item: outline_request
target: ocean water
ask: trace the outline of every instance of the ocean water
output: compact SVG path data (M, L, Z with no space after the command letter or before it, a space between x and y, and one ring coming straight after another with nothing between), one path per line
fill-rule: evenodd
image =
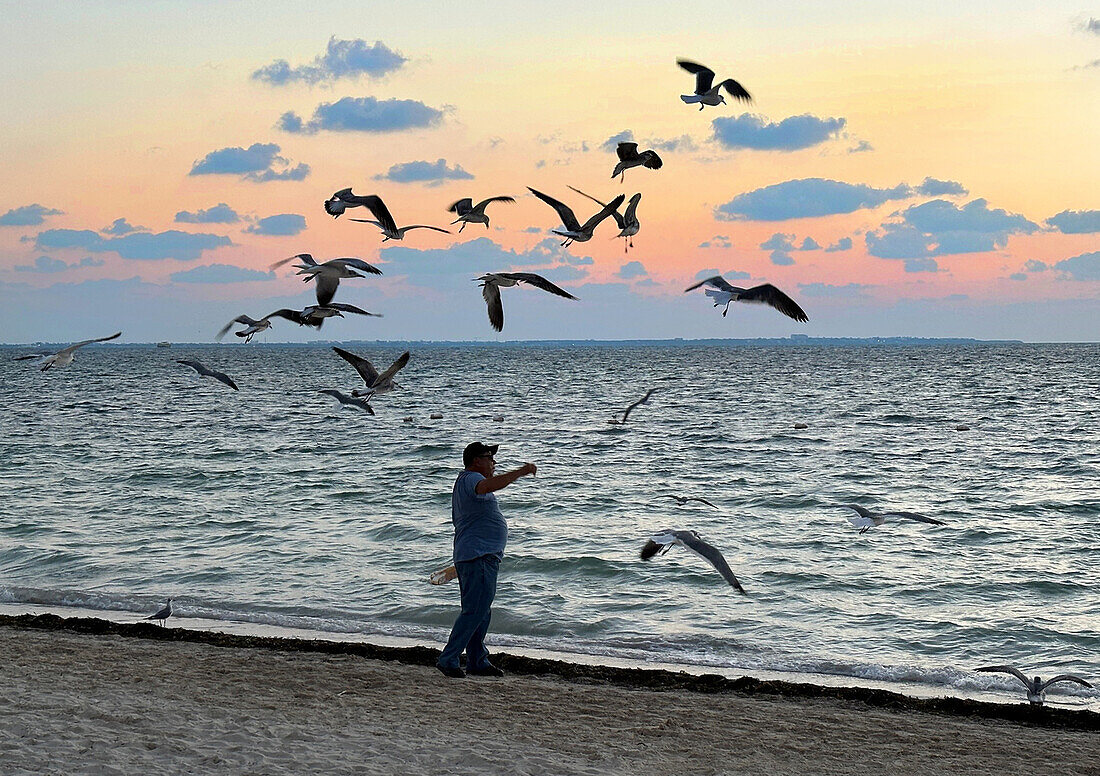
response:
M1067 671L1100 681L1100 345L995 345L888 347L575 346L421 346L398 378L402 389L375 398L376 416L341 406L317 389L357 387L358 376L327 347L253 344L245 346L85 347L69 367L44 373L0 349L0 459L5 487L0 504L0 603L26 610L70 606L137 615L153 612L170 595L181 617L290 627L362 637L401 637L441 645L457 612L458 585L430 586L426 577L450 562L450 490L468 441L500 443L498 472L532 460L540 470L497 494L511 530L491 627L490 648L550 650L583 658L667 663L737 672L796 672L917 685L932 691L1018 694L1012 678L973 673L980 664L1011 663L1044 677ZM643 563L637 554L650 534L665 528L695 529L722 551L750 595L738 596L702 559L680 548ZM838 504L923 512L948 524L889 523L860 536ZM1100 710L1099 693L1063 683L1049 693L1049 702ZM174 362L191 356L231 375L241 387L237 393ZM660 390L621 427L606 422L653 386ZM350 348L384 366L400 348L365 345ZM669 494L701 495L719 506L677 506Z

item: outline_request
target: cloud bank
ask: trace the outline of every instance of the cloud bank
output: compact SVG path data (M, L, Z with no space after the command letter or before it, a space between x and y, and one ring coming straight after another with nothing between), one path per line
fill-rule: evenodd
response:
M38 204L32 204L8 210L4 215L0 216L0 226L34 226L42 224L46 216L62 215L63 211L44 207Z
M237 212L225 203L221 203L208 209L201 209L195 212L183 211L176 212L174 220L178 223L215 223L228 224L240 222L240 218Z
M325 53L316 57L311 64L292 67L286 59L279 59L253 72L252 79L277 86L295 82L311 84L336 81L342 78L355 78L361 75L379 78L402 67L409 60L377 40L372 46L362 39L338 40L334 37L328 41Z
M259 219L256 223L248 227L244 231L249 233L266 236L295 236L306 229L306 220L304 216L297 214L280 214Z
M443 111L432 108L419 101L394 99L380 100L373 97L345 97L333 103L323 103L317 106L310 121L306 122L291 110L280 117L279 128L289 133L312 134L321 131L378 133L436 126L442 121Z
M833 118L821 119L809 114L789 117L777 123L767 122L763 117L745 113L738 117L722 117L712 120L713 139L721 145L730 149L774 150L788 152L809 148L838 135L846 125L845 118Z
M188 175L229 174L241 175L243 179L255 182L266 182L280 180L302 180L311 172L308 164L291 165L290 161L279 155L280 147L276 144L267 144L255 143L247 148L237 147L227 147L210 152L202 159L195 161Z
M91 252L114 252L124 259L141 260L154 260L171 259L190 261L198 259L205 251L233 244L228 237L201 233L195 234L174 230L157 233L132 233L117 237L104 237L91 230L54 229L41 232L33 239L37 250L67 249L82 249Z
M452 167L448 167L446 160L441 158L434 163L423 161L414 161L392 165L386 173L375 175L374 180L387 180L400 183L427 182L441 183L446 180L471 180L475 177L456 164Z
M905 183L889 189L881 189L861 184L853 184L818 178L785 181L741 194L715 209L715 217L719 220L738 221L742 220L777 221L850 213L857 210L876 207L888 201L908 198L913 192Z

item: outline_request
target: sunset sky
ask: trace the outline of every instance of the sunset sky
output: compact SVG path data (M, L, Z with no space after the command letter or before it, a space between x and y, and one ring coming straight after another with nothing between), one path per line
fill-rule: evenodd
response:
M0 147L0 342L69 342L123 331L122 342L209 342L230 318L314 303L313 287L274 262L303 251L325 259L354 255L381 267L383 276L343 281L335 299L385 315L331 320L319 333L278 318L261 341L605 339L690 337L941 336L1057 341L1100 341L1100 7L1063 2L708 2L402 3L3 2ZM569 189L570 184L601 199L641 192L640 231L629 254L608 220L590 242L560 249L550 230L561 226L554 212L527 192L532 187L571 204L583 220L598 208ZM811 321L801 325L764 306L734 305L725 319L691 283L717 272L738 286L773 282L803 306ZM476 276L501 269L539 272L581 298L573 303L527 287L503 290L506 324L501 336L490 329ZM398 222L452 228L451 236L421 229L385 245L361 208L334 220L321 208L325 198L344 188L383 197ZM681 101L695 80L675 64L682 56L739 81L755 99L700 110ZM491 226L448 227L452 201L511 194L517 203L490 205ZM660 153L662 170L637 168L612 181L615 142L624 138Z

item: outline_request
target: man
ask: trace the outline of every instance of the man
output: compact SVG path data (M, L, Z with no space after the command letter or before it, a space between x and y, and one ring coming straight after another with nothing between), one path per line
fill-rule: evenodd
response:
M454 558L461 593L461 611L455 622L449 639L436 665L447 677L460 678L468 675L502 677L504 673L489 661L489 654L483 643L491 618L491 605L495 596L498 570L507 539L507 526L494 493L526 475L536 473L536 466L530 462L512 471L495 476L495 455L499 446L473 442L465 448L463 454L464 469L455 482L452 497L452 521L455 527ZM459 657L464 650L467 655L467 673L459 666Z

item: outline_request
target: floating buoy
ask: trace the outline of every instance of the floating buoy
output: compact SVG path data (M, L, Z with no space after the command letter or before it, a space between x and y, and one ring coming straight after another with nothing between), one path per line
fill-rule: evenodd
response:
M804 423L795 423L793 427L794 429L799 430L807 429L808 425Z
M955 427L956 432L957 431L969 431L970 427L966 425L962 424L960 424Z
M430 415L430 419L435 420L443 419L443 415L440 413L433 413Z

